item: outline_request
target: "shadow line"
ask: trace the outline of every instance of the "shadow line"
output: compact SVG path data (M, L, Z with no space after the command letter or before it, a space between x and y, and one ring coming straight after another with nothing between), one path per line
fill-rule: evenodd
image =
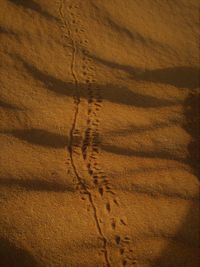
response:
M0 34L2 34L14 36L18 38L18 34L15 32L9 29L7 29L3 27L0 25Z
M178 200L182 200L191 201L199 203L200 198L198 197L200 196L189 196L182 194L179 192L166 191L162 189L158 188L151 188L150 186L146 186L138 184L133 183L132 185L131 192L137 193L140 194L148 195L150 197L154 198L158 198L162 197L174 199Z
M198 178L200 178L200 169L199 165L200 159L200 108L199 110L200 102L200 96L198 92L191 91L190 95L189 95L184 104L185 106L185 122L183 126L192 138L192 140L188 147L189 155L187 161L192 167L194 175ZM198 267L200 264L200 259L199 254L197 254L195 250L192 250L192 254L187 250L182 249L184 248L179 248L172 243L174 242L169 242L169 243L162 253L158 258L153 261L152 267L160 266L165 267L171 266L172 267L182 266L187 267ZM199 201L198 206L192 205L190 206L187 214L183 221L181 226L178 230L174 236L174 240L182 238L186 239L190 242L193 247L200 248L200 226Z
M133 67L129 65L125 65L117 63L104 59L102 59L96 56L92 55L88 55L89 57L98 62L110 68L111 68L124 71L127 73L135 80L141 81L145 81L157 83L168 84L174 86L178 88L182 88L195 89L199 87L200 68L194 67L185 66L181 66L166 68L161 69L147 70L136 68Z
M12 267L16 266L21 267L29 267L27 266L34 267L40 267L42 266L38 264L36 260L26 249L18 247L15 244L4 238L0 238L0 259L1 267Z
M103 17L103 19L102 23L106 25L109 25L109 29L110 28L119 35L124 37L124 36L128 38L133 42L138 42L142 44L142 45L146 44L147 46L152 48L157 47L162 48L162 49L166 48L162 43L158 42L158 41L143 35L139 32L135 30L130 30L125 26L116 22L112 19L112 16L106 8L100 9L99 8L98 4L94 4L96 3L94 2L91 3L95 11L95 15Z
M174 106L178 102L158 98L154 96L146 95L139 94L132 91L125 87L120 87L112 84L102 85L95 84L92 86L97 86L100 90L104 92L104 99L110 102L127 105L131 105L140 108L146 108L167 107ZM52 91L61 96L65 95L68 96L73 97L76 91L76 87L73 83L69 83L40 70L35 66L26 61L20 56L15 54L9 55L16 60L16 59L22 63L26 70L29 75L33 77L37 81L43 83L46 88ZM79 82L78 86L80 87L79 93L81 98L87 98L87 92L86 94L87 89L85 84L80 84Z
M178 157L174 155L171 155L169 152L165 151L139 151L137 150L120 147L113 145L107 145L101 144L101 149L108 152L115 154L128 156L132 156L146 158L156 158L170 160L174 160L185 163L183 162L187 161L183 158Z
M200 93L198 92L191 92L191 93L184 103L185 109L184 107L185 112L184 113L186 121L183 125L184 128L189 134L192 138L192 140L188 146L189 155L188 160L189 163L193 168L194 173L200 181L200 163L199 165L200 159Z
M14 110L23 110L18 107L12 104L6 102L0 99L0 108L2 108Z
M12 130L4 131L1 133L6 134L4 133L9 134L19 139L35 145L38 145L46 147L57 148L62 148L68 145L68 140L67 136L54 133L41 129L36 129L32 128L34 129Z
M168 241L168 246L164 249L163 253L156 259L154 261L151 266L156 267L160 266L163 267L176 267L180 266L189 267L199 267L200 262L200 258L198 253L196 252L199 247L200 238L199 225L200 221L199 220L199 216L197 206L194 204L192 204L181 226L177 232L173 237L172 241ZM185 241L190 245L191 249L186 249L184 245ZM181 241L179 246L178 241Z
M166 129L164 128L170 127L174 125L179 125L180 123L178 119L174 118L174 119L172 118L166 122L154 123L151 124L153 125L142 125L140 126L136 125L132 125L128 127L124 128L122 128L119 130L114 131L110 131L109 134L114 135L123 136L127 136L131 134L133 135L135 134L139 134L145 132L149 132L161 129Z
M22 7L31 11L37 12L38 13L44 17L48 19L59 21L59 19L45 11L36 1L32 0L8 0L8 1L17 6Z
M69 192L73 192L75 191L73 187L68 185L59 183L54 181L41 180L37 179L26 179L26 180L14 178L0 178L0 184L1 186L12 187L18 186L19 187L24 188L29 191L38 191L57 192L64 192L68 191Z

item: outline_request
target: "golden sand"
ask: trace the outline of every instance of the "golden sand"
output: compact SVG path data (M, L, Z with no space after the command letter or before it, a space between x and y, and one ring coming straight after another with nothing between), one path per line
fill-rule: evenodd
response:
M0 162L0 267L122 267L126 266L147 267L198 267L200 262L199 255L199 161L199 55L199 0L59 0L55 1L41 0L0 0L0 7Z

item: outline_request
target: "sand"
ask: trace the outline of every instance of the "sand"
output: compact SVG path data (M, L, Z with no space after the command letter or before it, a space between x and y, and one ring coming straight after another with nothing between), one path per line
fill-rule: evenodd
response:
M199 40L199 0L125 0L59 0L55 1L41 0L0 0L0 7L0 151L0 267L121 267L126 266L149 267L195 267L199 266L199 118L199 71L200 67Z

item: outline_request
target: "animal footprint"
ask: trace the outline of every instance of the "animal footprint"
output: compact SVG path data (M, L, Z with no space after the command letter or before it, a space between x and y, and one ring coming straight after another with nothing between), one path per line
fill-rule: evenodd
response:
M127 260L123 260L122 262L123 266L127 266Z
M123 242L128 243L130 243L131 239L129 238L131 237L125 236L123 240Z
M103 196L104 191L102 187L99 187L98 192L99 190L100 195Z
M113 201L118 207L119 205L119 204L117 200L118 199L113 199Z
M112 219L111 224L112 229L115 230L116 226L116 224L115 219Z
M115 241L117 245L119 245L121 240L121 237L117 235L115 237Z
M110 203L106 203L106 208L109 213L110 213L111 210Z
M125 249L124 248L120 248L120 254L123 255L125 251Z
M126 226L127 224L127 219L124 217L120 219L121 224L122 224Z
M98 180L96 179L94 179L93 182L95 185L98 185Z

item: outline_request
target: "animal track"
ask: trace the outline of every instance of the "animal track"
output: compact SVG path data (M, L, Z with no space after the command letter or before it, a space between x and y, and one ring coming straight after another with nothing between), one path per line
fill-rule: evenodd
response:
M111 209L110 203L106 203L106 208L109 213L110 213Z
M122 219L120 219L120 222L124 225L126 226L127 225L125 221Z
M121 237L117 235L116 237L115 235L115 241L117 245L119 245L121 240Z
M107 240L101 228L96 205L93 199L93 196L86 184L84 179L79 175L79 171L77 168L76 159L74 153L79 154L80 151L84 161L87 157L87 149L91 142L91 135L90 131L91 131L90 127L87 128L84 139L82 138L81 131L77 128L79 112L80 112L81 99L80 94L80 90L78 87L78 80L77 75L75 69L75 64L77 49L76 42L74 41L74 37L71 31L70 27L70 22L66 21L63 9L65 3L61 0L59 4L59 12L62 23L62 28L64 32L64 36L68 38L68 42L70 40L72 51L71 69L71 73L73 78L76 90L74 97L74 101L75 109L73 121L70 133L69 144L69 151L71 163L74 173L77 179L77 186L81 194L86 194L91 207L93 211L93 214L96 226L98 232L101 237L103 244L105 261L107 267L111 266L108 255ZM73 5L70 5L70 14L72 18L71 23L74 24L79 20L73 18ZM103 195L103 188L99 188L99 193ZM90 99L92 105L93 96L91 91ZM91 175L93 173L92 169L87 169ZM78 34L78 29L74 31ZM87 51L83 51L87 56ZM87 207L88 212L90 209L90 207ZM89 108L87 113L90 114ZM83 201L86 197L82 197ZM87 74L84 72L84 76Z
M95 69L91 61L88 56L89 52L86 46L89 44L89 40L84 36L88 33L81 25L81 19L78 15L80 8L75 4L69 4L65 6L65 2L61 0L59 6L59 13L61 18L62 24L63 35L67 43L71 48L72 52L71 69L72 78L73 78L76 90L74 97L74 106L75 108L72 126L70 133L69 150L71 166L76 177L77 188L83 201L88 200L90 205L87 210L93 210L93 215L97 230L102 241L103 245L102 251L104 255L106 266L111 267L109 256L108 243L106 236L102 229L101 220L98 215L99 208L103 208L108 212L104 221L108 221L113 233L113 240L118 248L121 258L122 266L126 266L128 262L127 258L131 252L127 246L132 242L128 236L121 236L120 231L120 226L127 227L128 224L124 218L119 219L116 209L120 207L120 203L117 198L114 190L109 178L102 169L99 161L101 137L100 136L100 117L103 104L102 94L99 87L95 84L96 80L94 79L95 73ZM87 91L87 110L83 111L88 115L85 121L86 126L79 127L79 117L84 116L81 112L85 107L85 100L81 98L81 94L85 95ZM84 162L88 174L80 175L81 171L79 168L80 164L79 161ZM76 65L76 60L77 54L82 57L80 66ZM90 189L91 183L95 189L94 193ZM64 12L64 6L67 11L68 17ZM80 72L75 72L78 67L80 68ZM79 79L81 80L82 88L79 84ZM97 196L98 202L96 201ZM81 49L79 47L80 43Z
M114 231L116 227L116 222L114 218L112 218L111 221L111 226Z

